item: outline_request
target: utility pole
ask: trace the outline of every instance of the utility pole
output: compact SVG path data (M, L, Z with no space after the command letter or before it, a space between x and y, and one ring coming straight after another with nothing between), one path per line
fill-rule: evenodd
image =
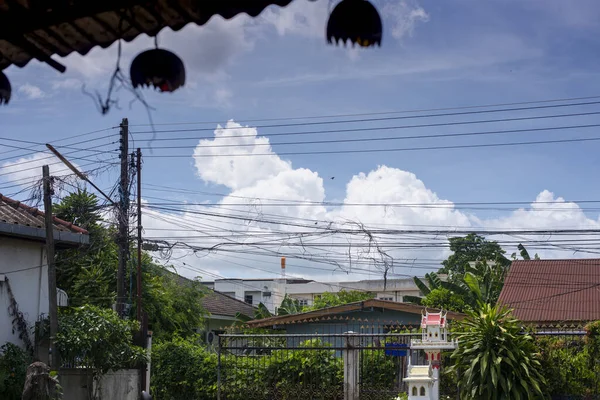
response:
M129 177L128 148L128 119L124 118L120 126L120 155L121 165L119 191L120 198L118 210L117 214L118 218L118 235L117 242L119 249L118 260L117 285L117 312L122 318L124 315L125 291L125 275L128 252L129 226Z
M48 276L49 311L50 327L50 364L51 370L58 371L60 364L60 359L58 350L55 345L55 340L58 330L57 301L57 295L56 274L54 252L54 235L52 208L52 194L51 179L49 173L49 168L47 164L43 166L43 190L46 240L46 249Z
M136 152L137 160L136 164L137 170L137 319L142 325L142 243L142 222L141 199L141 149L138 147Z

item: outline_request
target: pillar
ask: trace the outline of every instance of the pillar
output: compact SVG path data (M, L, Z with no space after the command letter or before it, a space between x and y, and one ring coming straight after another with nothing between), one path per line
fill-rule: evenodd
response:
M426 358L430 365L431 365L434 379L431 391L431 396L429 397L433 400L439 400L440 373L441 361L441 350L426 350Z
M350 331L345 333L345 347L343 351L344 371L344 400L359 400L359 386L360 356L359 343L360 339L354 332Z

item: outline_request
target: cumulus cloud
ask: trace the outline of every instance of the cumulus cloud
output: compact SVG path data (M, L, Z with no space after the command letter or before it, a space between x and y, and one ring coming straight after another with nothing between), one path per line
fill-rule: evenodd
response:
M201 139L194 151L194 160L198 175L205 181L222 185L235 190L250 186L261 180L271 178L282 172L291 170L291 164L279 158L272 150L268 138L257 136L257 128L245 127L233 121L229 121L223 126L219 125L215 131L215 139ZM267 154L259 156L251 156L254 154Z
M18 87L18 92L25 95L28 99L40 99L46 97L46 93L40 88L37 86L33 85L29 83L26 83Z
M215 203L207 204L183 200L175 210L144 209L144 225L147 239L157 239L180 244L173 252L170 260L182 274L212 279L220 277L276 277L279 272L278 257L285 253L290 259L289 273L320 280L380 279L385 267L392 267L387 278L403 275L420 275L438 268L439 261L449 256L448 248L438 246L421 248L421 244L432 243L445 244L453 234L446 236L433 233L427 236L402 233L402 230L451 230L586 229L600 229L600 220L589 217L580 206L544 189L529 205L498 217L482 218L459 209L451 200L442 198L414 173L383 165L355 175L347 182L344 196L340 203L328 203L324 182L317 172L284 160L272 149L268 139L259 135L256 128L244 126L230 120L223 126L218 126L212 139L200 140L194 152L196 173L205 183L223 185L229 190ZM517 242L533 243L530 253L539 253L542 258L588 257L592 254L575 250L585 248L586 234L568 237L583 242L575 246L550 235L510 235L492 237L493 240L515 243L504 248L509 254L515 251ZM33 156L2 164L0 170L3 180L24 183L40 178L42 165L56 163L56 159L43 152ZM51 165L51 175L68 174L61 164ZM393 235L385 235L377 230L401 230ZM267 156L237 156L233 154L259 154Z
M225 185L230 191L215 204L182 206L181 213L153 211L146 226L175 229L177 240L212 250L175 249L174 257L190 267L198 266L197 275L203 275L202 271L219 271L216 275L250 277L274 277L279 273L278 256L286 253L294 266L287 272L322 280L344 280L382 277L384 266L393 266L388 277L392 278L401 275L420 275L438 268L439 262L450 254L447 247L418 248L423 242L447 243L449 236L433 234L427 237L400 233L390 236L378 234L376 229L423 230L456 229L460 230L571 229L600 228L600 221L590 218L577 204L567 201L546 190L542 191L529 206L496 218L481 218L457 208L452 201L440 197L413 173L383 165L365 173L358 173L349 180L342 203L327 203L324 181L315 170L294 166L274 152L267 138L260 136L255 128L242 126L233 120L216 128L214 139L200 141L194 152L197 174L205 183ZM568 245L554 246L535 246L529 251L545 258L558 257L590 257L586 253L576 252ZM515 251L517 242L549 241L550 237L542 235L497 235L491 239L516 243L505 248L509 254ZM268 155L240 157L233 154L258 154ZM210 272L206 279L215 278L215 272ZM409 244L405 249L397 243Z

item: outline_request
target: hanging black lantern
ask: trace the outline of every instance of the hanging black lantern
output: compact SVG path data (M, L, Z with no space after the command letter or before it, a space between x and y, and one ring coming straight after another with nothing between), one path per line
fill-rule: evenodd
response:
M327 26L327 42L337 44L340 39L345 45L348 39L354 44L364 47L368 47L376 45L381 46L382 32L382 24L380 16L376 8L367 0L343 0L336 5L330 15Z
M9 103L11 96L11 91L12 91L10 82L4 73L0 71L0 105Z
M185 84L185 68L181 59L172 52L162 49L155 48L138 54L133 61L130 68L130 77L134 88L140 86L153 86L163 92L173 92Z

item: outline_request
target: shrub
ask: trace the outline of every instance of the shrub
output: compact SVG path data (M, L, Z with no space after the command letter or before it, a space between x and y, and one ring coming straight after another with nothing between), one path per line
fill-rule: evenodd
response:
M216 398L217 386L217 355L207 351L192 338L186 339L176 337L170 341L160 342L153 346L152 353L152 392L157 400L200 400Z
M0 399L7 400L20 400L22 392L24 387L27 367L32 361L28 352L11 343L6 343L0 347Z
M462 332L455 334L460 344L451 357L454 361L451 371L461 370L459 377L461 397L473 400L518 399L534 399L543 396L542 387L546 382L540 371L541 365L531 336L522 334L519 321L513 318L508 309L487 304L480 304L480 309L470 312L461 326Z
M86 306L63 310L59 313L59 330L56 340L56 344L63 360L92 369L95 374L103 374L111 370L134 367L145 360L145 353L140 347L132 345L133 335L138 329L137 322L120 319L117 313L110 309L105 309L90 305Z

